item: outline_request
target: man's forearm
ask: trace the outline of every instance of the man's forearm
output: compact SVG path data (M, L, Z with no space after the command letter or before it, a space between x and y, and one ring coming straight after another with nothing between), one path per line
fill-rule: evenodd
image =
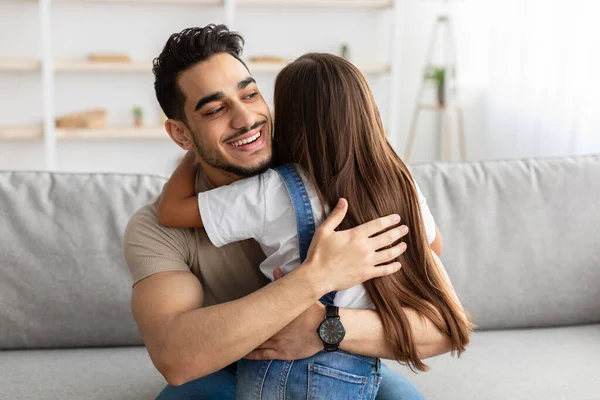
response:
M167 358L174 364L165 369L173 371L170 380L172 384L181 384L214 372L243 357L287 325L317 301L321 294L315 284L313 277L311 280L304 269L297 269L278 281L272 283L255 292L235 301L193 310L176 315L168 323L167 334L169 338L165 342L170 344L167 350L170 354Z
M394 359L392 345L386 338L381 319L376 311L372 310L340 309L340 317L346 329L347 333L339 348L352 353L388 359ZM450 342L429 319L421 316L414 310L409 308L403 308L409 319L413 335L418 352L423 359L450 352Z
M344 219L348 205L345 200L341 200L315 233L307 258L300 266L282 278L241 299L220 305L203 308L203 294L201 284L187 272L160 277L153 281L151 276L135 285L132 300L132 309L146 345L154 363L170 384L178 385L211 373L249 354L307 311L323 295L331 291L347 289L367 280L396 273L400 267L399 263L380 265L383 261L397 258L406 248L399 244L382 251L377 250L390 245L403 236L403 227L395 227L373 239L374 235L399 222L399 215L383 217L351 229L339 231L335 230ZM164 301L170 296L174 298L170 301ZM178 276L181 281L173 282Z

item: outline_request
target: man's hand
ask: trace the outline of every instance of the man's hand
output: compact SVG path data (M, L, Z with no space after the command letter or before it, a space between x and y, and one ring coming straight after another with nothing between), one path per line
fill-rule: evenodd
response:
M323 320L325 313L325 307L322 303L317 302L283 329L246 356L245 358L252 360L268 360L272 359L287 360L296 360L306 358L314 355L323 349L323 343L319 338L316 331L318 326ZM283 275L281 268L274 269L274 280L280 279Z
M306 260L299 268L305 270L314 280L315 284L319 285L319 292L324 294L333 291L344 290L373 278L389 275L398 271L401 267L400 262L390 262L406 251L406 244L401 242L390 248L385 248L395 243L408 232L408 228L404 226L397 226L400 221L400 216L392 215L371 221L351 229L340 231L334 231L344 219L349 205L345 199L341 199L329 216L317 230L312 241ZM391 229L383 233L387 229Z
M296 360L306 358L314 355L323 349L323 343L318 336L317 331L319 324L323 321L325 313L325 306L318 302L312 306L288 325L245 357L252 360L278 359L279 360Z

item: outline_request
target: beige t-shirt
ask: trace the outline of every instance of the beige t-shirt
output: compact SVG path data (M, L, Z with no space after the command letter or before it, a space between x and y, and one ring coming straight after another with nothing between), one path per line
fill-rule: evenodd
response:
M240 298L257 290L270 281L260 272L258 267L265 257L259 245L253 239L233 243L217 248L209 241L204 228L177 229L164 227L158 221L156 213L158 198L136 212L127 225L124 237L124 246L125 258L131 272L134 284L155 273L173 271L191 271L200 281L204 290L204 306L227 302ZM196 179L196 191L201 192L213 189L203 171L199 168Z

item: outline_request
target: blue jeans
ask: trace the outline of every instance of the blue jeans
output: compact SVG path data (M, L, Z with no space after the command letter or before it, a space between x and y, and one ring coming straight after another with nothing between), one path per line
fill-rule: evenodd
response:
M228 367L207 376L200 378L177 387L167 385L158 396L156 400L234 400L236 378L234 368ZM424 398L414 386L406 379L392 370L383 363L381 363L380 373L382 380L377 395L376 400L424 400Z
M304 359L291 361L271 360L262 360L258 361L241 359L238 363L235 398L237 400L323 399L334 400L374 400L381 381L379 371L381 362L376 358L356 355L342 351L332 352L321 351L313 356Z

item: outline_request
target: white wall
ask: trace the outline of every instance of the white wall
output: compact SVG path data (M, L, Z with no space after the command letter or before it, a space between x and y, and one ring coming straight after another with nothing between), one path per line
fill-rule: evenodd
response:
M392 11L310 8L255 7L238 9L235 27L247 40L245 55L281 55L292 58L309 51L337 52L342 43L349 43L353 61L387 61L390 45ZM224 21L222 7L178 5L80 4L73 2L53 5L54 56L64 58L85 58L89 52L127 52L133 59L146 60L156 56L170 34L186 27ZM537 155L535 143L521 142L521 148L490 146L495 141L485 137L486 111L486 94L484 88L487 83L489 67L486 53L490 32L485 5L470 1L468 12L459 4L457 10L457 39L459 47L459 76L465 108L469 159ZM159 121L159 109L153 93L151 73L59 73L56 82L56 110L58 114L104 106L109 110L108 124L113 125L131 125L131 106L138 104L144 108L147 124L156 125ZM180 151L165 135L165 140L99 140L61 141L58 145L58 169L72 171L121 171L169 174ZM423 67L427 43L440 3L431 1L404 0L403 43L395 44L402 47L401 100L399 110L399 131L389 133L394 146L402 154ZM37 2L5 0L0 3L0 57L40 57L40 51ZM0 125L39 123L41 119L40 73L0 72ZM38 141L20 142L0 141L0 169L43 169L43 145ZM431 113L422 120L412 162L432 161L438 158L437 118ZM389 76L370 76L369 80L385 121L389 113ZM262 90L271 100L273 74L260 73L256 77Z

